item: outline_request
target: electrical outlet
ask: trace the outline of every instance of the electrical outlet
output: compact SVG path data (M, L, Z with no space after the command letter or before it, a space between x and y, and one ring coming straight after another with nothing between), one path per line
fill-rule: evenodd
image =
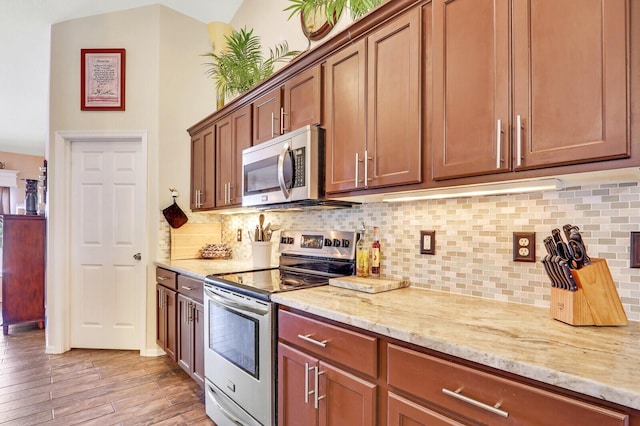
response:
M535 232L513 232L513 260L521 262L535 262Z
M243 241L242 240L242 229L240 228L237 229L236 240L239 242Z

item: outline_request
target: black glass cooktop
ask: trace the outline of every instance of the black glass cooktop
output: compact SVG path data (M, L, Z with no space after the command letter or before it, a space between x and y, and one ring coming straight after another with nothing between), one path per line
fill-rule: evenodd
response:
M325 276L321 276L309 274L284 271L277 269L263 270L246 272L207 277L205 282L234 291L267 299L270 294L280 292L300 289L324 285L328 284L329 278Z

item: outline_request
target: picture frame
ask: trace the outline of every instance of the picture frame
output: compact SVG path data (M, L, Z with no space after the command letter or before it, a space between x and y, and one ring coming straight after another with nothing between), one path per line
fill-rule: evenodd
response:
M435 230L424 230L420 232L420 253L424 254L435 255Z
M126 50L122 48L100 48L96 49L81 49L81 111L125 111L125 90Z

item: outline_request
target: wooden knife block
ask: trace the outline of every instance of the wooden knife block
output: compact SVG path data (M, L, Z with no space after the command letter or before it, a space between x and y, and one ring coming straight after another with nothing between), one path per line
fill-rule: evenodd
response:
M573 325L586 325L609 326L627 325L628 321L623 308L609 269L605 259L599 259L593 258L590 265L571 271L578 288L575 292L553 287L551 291L551 316L555 319Z

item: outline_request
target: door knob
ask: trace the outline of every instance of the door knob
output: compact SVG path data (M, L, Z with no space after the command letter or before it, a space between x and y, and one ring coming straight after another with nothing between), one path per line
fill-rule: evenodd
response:
M140 259L141 261L141 253L137 253L133 255L133 257L134 259L139 261Z

